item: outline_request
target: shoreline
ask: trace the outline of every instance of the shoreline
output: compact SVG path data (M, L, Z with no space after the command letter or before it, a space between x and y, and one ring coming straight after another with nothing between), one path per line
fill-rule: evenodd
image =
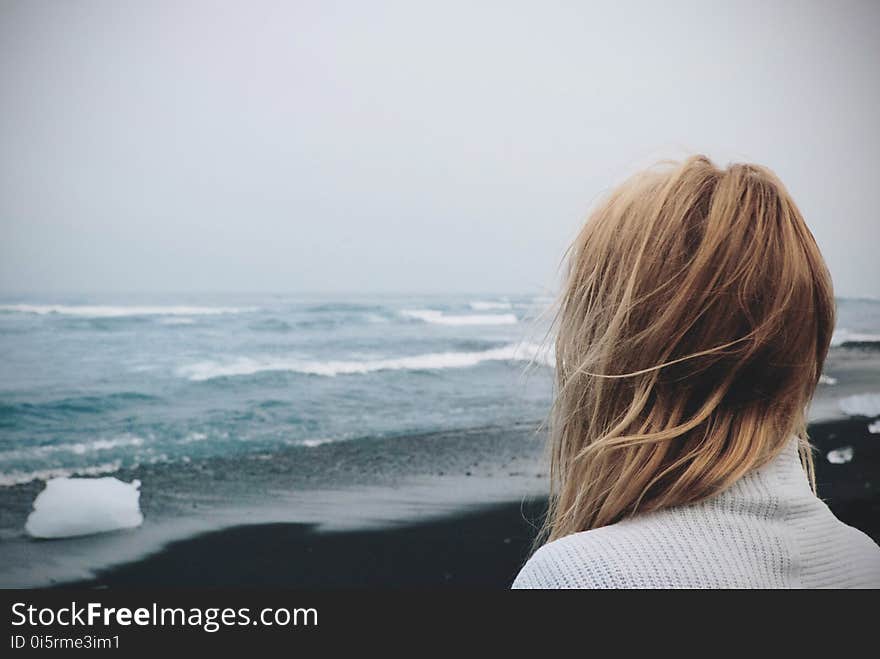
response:
M292 450L265 469L266 460L242 461L233 466L188 466L194 471L181 480L187 490L164 489L157 472L141 472L130 477L146 478L145 523L137 529L47 542L18 536L0 543L0 587L168 585L291 585L322 587L397 585L505 587L501 574L512 579L527 554L546 499L546 471L543 467L543 438L536 436L530 423L507 428L485 428L329 444L302 451ZM810 424L819 493L840 519L880 541L880 439L867 431L868 419L852 418ZM842 464L828 462L827 452L848 446L853 448L853 460Z
M145 519L139 528L98 535L52 540L33 540L20 530L0 543L0 587L42 587L91 579L103 569L147 559L178 541L247 524L306 524L324 531L390 529L418 520L441 519L481 505L495 505L545 493L545 474L541 466L543 439L535 434L534 424L524 423L505 427L487 427L330 443L311 448L289 447L267 459L258 454L231 459L220 458L163 469L163 465L151 465L114 474L122 480L141 479L141 506ZM9 524L21 529L41 483L17 487L16 506L0 506Z
M145 518L152 521L206 514L231 508L263 508L292 494L380 487L398 489L438 478L461 476L475 479L500 476L537 478L541 473L544 436L537 433L538 421L521 421L502 426L492 425L385 436L371 436L328 442L313 446L283 446L272 452L252 452L185 462L147 464L119 469L109 475L125 482L142 481L140 505ZM11 540L24 537L23 526L36 496L44 487L44 481L34 481L0 488L0 539Z
M385 528L344 531L320 531L314 524L288 523L240 525L173 542L158 553L139 561L102 571L93 579L61 586L76 588L177 587L281 587L334 589L347 588L419 588L450 587L491 588L508 587L527 557L534 533L533 525L546 507L543 499L522 503L505 503L476 506L432 520L398 525Z
M371 527L346 529L301 522L239 524L171 542L157 552L142 559L96 571L95 577L62 586L105 588L140 586L191 586L335 588L397 588L426 587L507 588L529 554L537 526L546 507L546 497L534 493L507 501L502 500L453 504L433 511L435 515L416 515ZM880 473L880 439L867 431L867 419L858 418L814 424L810 426L811 442L815 447L816 477L820 496L840 519L880 542L880 483L875 475ZM827 460L827 452L847 445L853 448L854 458L849 462L835 465Z

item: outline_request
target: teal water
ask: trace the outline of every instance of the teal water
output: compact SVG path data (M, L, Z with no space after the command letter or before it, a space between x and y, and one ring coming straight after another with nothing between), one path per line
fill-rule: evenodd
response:
M551 354L540 347L546 331L548 298L533 296L440 296L324 297L268 295L3 298L0 307L0 487L58 475L111 473L144 465L173 465L212 458L301 447L304 451L324 443L490 426L503 427L543 419L551 400ZM827 410L839 408L833 394L861 394L860 406L880 402L880 369L876 366L880 339L880 301L839 299L839 317L824 387Z
M143 464L168 464L294 446L306 449L324 443L541 419L549 402L551 374L539 345L545 324L540 317L549 300L535 296L439 297L422 296L330 298L252 295L90 297L3 299L0 313L0 485L10 485L53 475L109 473Z

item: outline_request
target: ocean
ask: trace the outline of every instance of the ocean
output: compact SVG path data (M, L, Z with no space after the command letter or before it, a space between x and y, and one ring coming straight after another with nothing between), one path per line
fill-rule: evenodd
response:
M0 487L54 475L111 473L140 464L168 464L290 447L306 450L325 443L511 423L542 418L548 405L551 374L539 345L543 338L541 313L550 300L535 296L321 298L241 295L150 299L71 298L49 304L42 300L3 302L0 311Z
M3 300L0 313L0 487L58 475L110 473L142 464L169 464L290 447L306 450L325 443L539 421L546 414L551 394L550 352L541 348L547 328L549 298L537 296L459 296L311 297L244 295L133 298L72 297L61 300ZM842 298L839 302L839 321L815 417L831 417L860 402L840 401L849 395L862 395L867 406L880 388L876 349L880 348L880 301Z

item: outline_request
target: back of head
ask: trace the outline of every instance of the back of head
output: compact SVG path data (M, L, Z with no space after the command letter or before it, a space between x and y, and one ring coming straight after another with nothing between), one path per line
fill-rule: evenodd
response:
M556 398L551 419L551 474L553 489L545 534L551 539L613 523L631 514L699 501L723 490L748 471L772 459L795 434L806 448L806 410L820 375L834 326L834 301L830 277L814 239L782 183L766 168L740 163L721 170L702 156L639 174L616 189L593 213L570 249L556 327ZM812 471L807 450L801 453Z

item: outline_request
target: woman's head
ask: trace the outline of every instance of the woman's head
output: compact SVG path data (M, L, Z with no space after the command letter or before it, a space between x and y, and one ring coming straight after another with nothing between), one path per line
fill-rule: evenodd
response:
M553 491L546 529L550 539L613 523L631 514L695 502L719 492L748 471L774 457L794 434L806 449L806 408L817 384L833 331L834 305L831 279L812 235L782 183L766 168L740 163L721 170L704 157L693 157L682 163L651 170L625 181L595 210L568 251L566 277L556 321L556 398L551 418L550 460Z

